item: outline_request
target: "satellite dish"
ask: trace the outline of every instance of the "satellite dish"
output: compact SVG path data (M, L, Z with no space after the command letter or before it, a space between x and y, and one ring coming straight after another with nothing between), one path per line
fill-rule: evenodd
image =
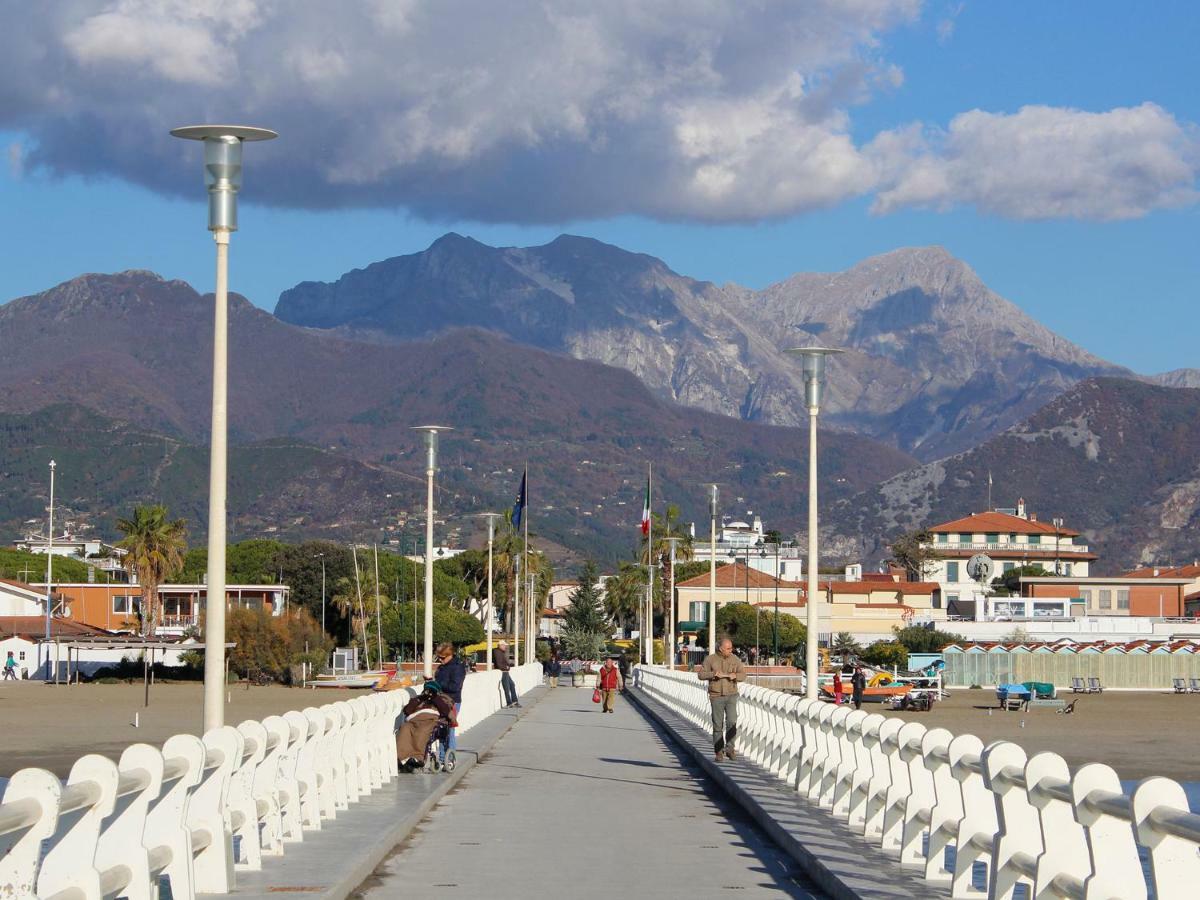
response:
M992 559L984 554L976 554L970 558L966 565L967 574L974 580L982 584L988 582L991 578L995 569L995 565Z

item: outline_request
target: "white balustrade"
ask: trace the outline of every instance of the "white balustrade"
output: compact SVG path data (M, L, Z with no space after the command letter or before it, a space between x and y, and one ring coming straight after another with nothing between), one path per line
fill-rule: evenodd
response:
M91 753L76 761L65 783L45 769L29 768L16 772L6 786L0 806L0 892L6 900L99 900L118 897L155 900L162 877L166 877L175 900L194 900L198 893L229 893L235 888L236 872L261 868L264 856L283 855L309 831L336 826L330 822L360 798L378 790L398 774L393 738L398 718L415 691L405 689L359 697L215 729L202 736L176 734L158 748L140 742L125 749L118 762ZM459 732L476 725L504 706L498 671L471 673L464 683ZM521 696L542 682L540 663L514 667L510 673Z
M1159 900L1196 897L1200 878L1200 816L1190 812L1182 786L1167 778L1148 778L1126 795L1113 768L1092 763L1072 772L1062 757L1048 751L1029 756L1019 745L1002 740L986 746L974 734L957 735L916 722L789 696L753 685L741 687L738 746L746 759L785 784L805 802L824 809L933 884L949 886L952 897L1011 898L1020 884L1035 898L1146 900L1150 887ZM640 665L634 672L634 686L703 730L711 728L706 685L690 673ZM983 863L984 893L972 882ZM946 851L955 848L954 866L946 866ZM1149 858L1148 875L1139 854Z

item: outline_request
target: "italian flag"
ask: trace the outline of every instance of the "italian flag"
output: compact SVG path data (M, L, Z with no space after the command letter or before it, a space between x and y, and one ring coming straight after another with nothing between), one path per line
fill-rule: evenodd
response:
M650 530L651 514L650 510L651 498L651 491L650 482L648 478L646 488L641 525L641 532L643 536L648 537Z

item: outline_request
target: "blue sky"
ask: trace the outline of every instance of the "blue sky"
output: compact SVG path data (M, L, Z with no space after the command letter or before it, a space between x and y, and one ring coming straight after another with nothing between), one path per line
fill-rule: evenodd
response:
M289 57L317 66L318 78L307 89L278 93L238 110L240 117L281 129L273 147L247 147L241 230L234 241L232 286L266 309L296 281L329 278L382 258L418 251L449 229L495 244L540 244L567 230L661 257L676 270L698 278L760 287L802 270L834 270L899 246L941 244L974 267L989 285L1057 332L1106 358L1145 373L1198 365L1189 321L1200 291L1199 214L1193 195L1200 157L1197 45L1199 12L1186 3L927 3L881 0L866 20L799 22L779 4L767 3L759 21L608 23L558 29L558 43L579 41L555 70L589 56L629 54L622 68L649 73L628 78L595 61L556 89L528 96L547 76L521 68L522 40L540 48L542 20L514 18L511 40L489 42L488 89L475 99L450 68L451 94L438 93L438 72L427 67L430 86L361 101L384 111L347 148L305 122L358 103L371 72L357 75L327 46ZM137 128L158 135L190 115L212 115L211 88L194 69L156 70L132 49L114 51L113 28L129 31L141 0L117 0L101 22L88 5L30 22L81 70L77 82L55 73L53 101L35 84L0 93L0 136L11 155L0 176L0 200L5 208L0 299L36 292L83 272L146 268L211 289L212 265L198 155L159 139L139 141ZM247 0L242 20L188 19L172 40L209 60L219 50L240 66L269 39L307 47L304 30L284 36ZM397 40L421 31L423 44L444 41L443 56L479 55L478 46L416 18L400 23ZM708 71L672 71L674 30L715 48ZM1008 159L1008 142L1036 127L1051 135L1018 161ZM502 117L490 113L508 78L521 89ZM612 118L613 105L632 95L651 97L644 109ZM754 149L721 133L726 120L754 135ZM346 94L323 98L328 72L342 72ZM724 87L707 94L693 86L713 71ZM765 41L782 64L759 62L755 48ZM94 135L79 123L91 116L114 131ZM242 41L213 47L207 27ZM835 167L818 167L833 147L846 155ZM580 172L594 173L594 190L579 189ZM896 151L881 135L916 140ZM990 117L951 126L972 109ZM1045 108L1036 122L1019 114L1023 107ZM804 75L803 90L788 86L789 71ZM120 82L121 66L133 66L138 78ZM662 153L664 134L680 145Z

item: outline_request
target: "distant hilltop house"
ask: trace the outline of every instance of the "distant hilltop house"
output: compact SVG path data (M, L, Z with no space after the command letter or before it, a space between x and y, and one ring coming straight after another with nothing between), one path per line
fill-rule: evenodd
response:
M931 540L921 546L937 557L927 562L923 579L940 585L948 613L974 619L991 619L997 615L991 601L999 599L990 597L990 585L977 583L967 571L967 563L973 556L984 554L994 562L993 578L1001 577L1004 573L1026 565L1039 565L1046 570L1064 576L1087 578L1090 564L1098 558L1089 548L1079 532L1065 526L1062 519L1056 518L1049 522L1039 521L1037 515L1028 512L1022 498L1015 509L1000 509L974 514L930 527Z
M94 570L104 571L113 579L120 581L128 581L128 574L122 565L126 551L96 538L79 537L69 526L63 533L48 541L44 534L30 531L21 539L14 542L15 549L36 554L50 553L54 556L80 561L89 567L89 578Z
M750 521L740 520L726 521L718 528L715 548L709 538L709 532L704 525L692 523L692 561L708 562L715 556L718 563L740 562L759 572L781 579L800 580L802 573L801 549L788 542L769 541L760 516L754 516Z

